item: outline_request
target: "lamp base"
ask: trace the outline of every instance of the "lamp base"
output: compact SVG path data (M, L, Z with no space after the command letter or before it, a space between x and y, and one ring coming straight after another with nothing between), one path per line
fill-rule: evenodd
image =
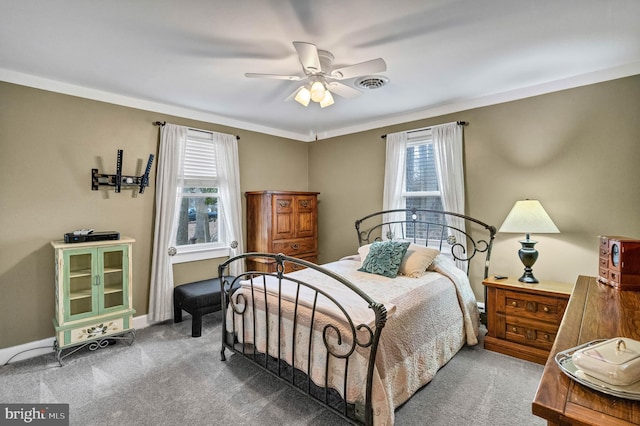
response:
M533 275L530 269L530 267L528 272L525 268L525 271L522 276L518 279L518 281L526 283L533 284L539 283L539 282Z
M537 242L529 239L529 235L527 233L527 239L519 241L522 246L518 253L520 258L522 262L525 267L523 275L517 280L521 282L534 284L539 282L533 275L532 271L532 267L538 257L538 251L534 247Z

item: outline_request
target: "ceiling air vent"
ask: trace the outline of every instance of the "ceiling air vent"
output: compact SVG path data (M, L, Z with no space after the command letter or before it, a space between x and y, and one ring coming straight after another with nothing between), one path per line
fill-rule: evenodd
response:
M368 76L357 79L355 83L356 87L367 90L371 90L380 88L384 86L389 82L388 78L380 76Z

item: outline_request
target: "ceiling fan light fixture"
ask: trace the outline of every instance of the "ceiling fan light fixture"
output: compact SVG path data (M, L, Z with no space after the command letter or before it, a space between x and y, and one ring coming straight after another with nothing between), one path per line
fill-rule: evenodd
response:
M330 92L330 91L327 90L326 89L324 98L320 101L320 104L321 108L324 108L333 104L334 104L334 100Z
M310 93L311 100L315 102L320 102L325 98L326 90L323 83L319 81L315 81L311 86Z
M368 74L377 74L387 70L386 62L381 58L374 59L341 67L337 69L333 68L334 55L328 51L320 49L313 43L294 41L293 44L298 56L304 75L291 75L244 73L247 78L261 78L297 81L305 81L304 85L293 91L284 99L289 102L292 98L305 107L312 101L319 103L322 108L332 105L334 101L333 94L346 98L354 98L362 93L360 89L372 90L383 86L389 81L386 77L372 75L366 76ZM333 80L346 80L359 78L354 88L352 81L343 83Z
M306 88L308 87L302 87L297 93L294 99L299 103L304 106L307 107L311 99L311 92Z

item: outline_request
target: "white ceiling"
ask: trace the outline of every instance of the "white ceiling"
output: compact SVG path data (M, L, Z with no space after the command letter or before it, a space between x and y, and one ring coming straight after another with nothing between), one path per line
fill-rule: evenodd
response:
M159 0L0 0L0 79L7 81L302 140L324 138L438 115L459 110L640 73L640 0ZM335 97L335 105L322 109L313 102L306 108L293 101L283 101L300 83L292 81L248 79L244 72L303 75L292 41L307 41L335 54L335 68L380 57L387 62L388 86L367 92L354 99Z

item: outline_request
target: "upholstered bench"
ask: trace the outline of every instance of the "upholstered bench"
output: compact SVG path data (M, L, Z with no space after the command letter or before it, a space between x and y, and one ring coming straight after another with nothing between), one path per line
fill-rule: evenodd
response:
M174 322L178 323L182 321L182 310L186 311L192 315L192 337L201 337L202 315L214 312L221 310L221 291L219 278L214 278L180 285L175 287L173 295L174 311ZM225 276L225 279L232 281L234 276Z

